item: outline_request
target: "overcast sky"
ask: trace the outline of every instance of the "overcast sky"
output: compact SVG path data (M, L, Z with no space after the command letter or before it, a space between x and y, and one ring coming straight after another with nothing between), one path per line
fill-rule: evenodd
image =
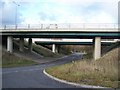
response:
M118 1L120 0L23 0L0 0L0 20L2 24L15 24L15 22L16 20L17 24L32 24L49 23L117 23L118 21ZM21 5L19 6L15 5L17 4ZM15 3L12 2L15 1Z

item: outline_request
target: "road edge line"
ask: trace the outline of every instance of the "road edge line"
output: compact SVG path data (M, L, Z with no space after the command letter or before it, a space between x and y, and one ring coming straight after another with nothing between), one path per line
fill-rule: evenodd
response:
M45 70L44 68L43 72L45 75L54 80L59 82L71 85L76 86L78 86L84 88L102 88L100 89L105 88L109 88L107 87L96 86L88 85L81 84L70 82L65 80L59 79L49 74L45 71Z

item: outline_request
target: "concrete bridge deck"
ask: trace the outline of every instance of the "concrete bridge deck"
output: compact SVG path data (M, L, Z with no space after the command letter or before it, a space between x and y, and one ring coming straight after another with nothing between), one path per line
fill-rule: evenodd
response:
M93 41L95 49L94 58L97 59L101 57L101 39L119 39L120 37L120 32L118 26L120 25L116 24L41 24L39 25L4 25L0 26L0 35L9 37L7 39L8 44L7 45L7 50L10 52L12 52L13 48L13 44L12 46L13 40L11 39L16 38L20 38L20 50L23 51L23 48L24 38L30 38L29 41L29 46L31 51L32 49L32 38L67 38L88 39L93 39ZM53 51L55 47L55 44L53 44Z
M31 25L4 25L0 26L0 33L1 35L12 36L15 38L23 37L26 38L91 38L93 39L95 37L100 37L104 39L105 38L110 38L115 39L116 37L116 39L120 37L120 31L118 29L118 24L109 24L111 23L107 24L83 24L79 23L75 24L73 23L71 24L47 24Z

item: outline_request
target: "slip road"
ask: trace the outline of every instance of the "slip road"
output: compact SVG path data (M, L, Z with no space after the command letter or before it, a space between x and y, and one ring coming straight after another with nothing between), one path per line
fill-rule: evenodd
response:
M61 83L50 78L46 76L43 72L44 69L49 67L63 64L71 62L74 60L80 60L82 57L83 56L77 53L75 54L73 54L62 58L56 61L44 64L37 65L33 66L20 67L12 68L4 68L2 71L2 88L81 88L79 87L78 87L62 83Z

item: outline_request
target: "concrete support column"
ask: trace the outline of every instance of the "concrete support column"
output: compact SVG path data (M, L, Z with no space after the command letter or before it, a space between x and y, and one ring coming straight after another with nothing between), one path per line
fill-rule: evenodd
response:
M7 51L11 53L13 52L13 37L12 36L8 36L7 39Z
M57 53L59 53L60 49L61 46L59 44L57 47Z
M20 38L20 44L19 49L22 53L24 50L24 38Z
M95 37L94 48L94 58L95 60L100 58L101 56L101 37Z
M28 48L31 53L32 50L32 38L29 38L28 43Z
M56 51L55 44L53 44L52 47L52 52L55 53Z
M58 50L56 46L55 52L58 53Z
M95 60L95 38L92 40L93 44L93 50L94 48L93 53L93 57Z
M55 52L58 53L59 46L57 45L56 44Z

